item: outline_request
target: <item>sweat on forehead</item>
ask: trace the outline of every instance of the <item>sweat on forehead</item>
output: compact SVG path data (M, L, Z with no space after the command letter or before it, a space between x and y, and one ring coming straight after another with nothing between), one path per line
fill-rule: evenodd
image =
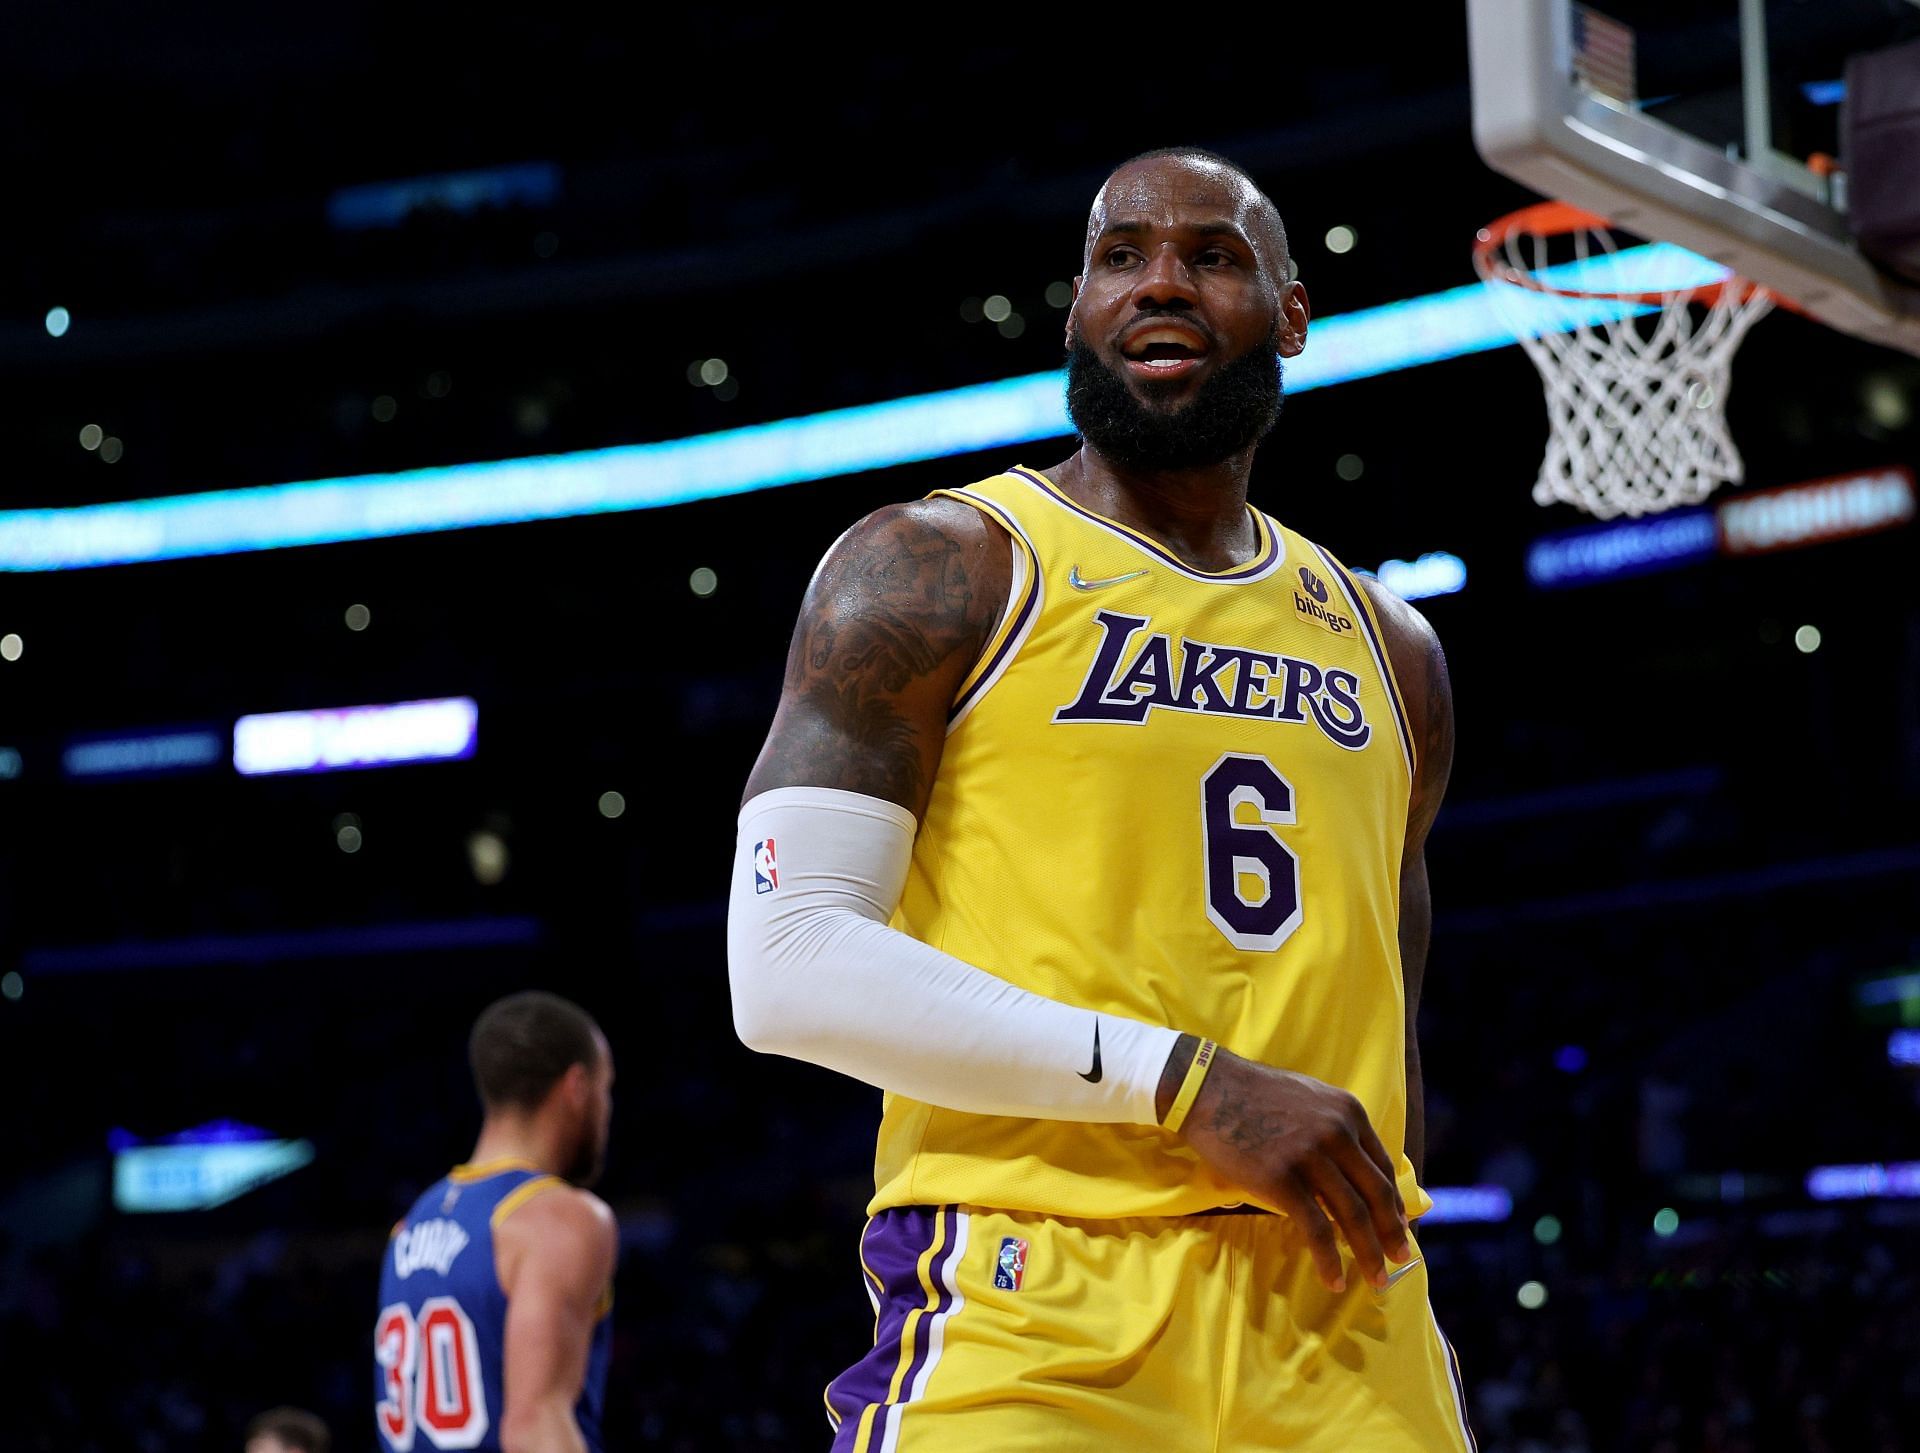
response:
M1180 203L1206 205L1245 227L1251 239L1284 274L1288 252L1285 229L1276 207L1244 171L1225 159L1200 149L1177 148L1145 153L1121 164L1110 173L1090 210L1084 248L1089 256L1094 241L1115 216L1141 212L1152 213Z

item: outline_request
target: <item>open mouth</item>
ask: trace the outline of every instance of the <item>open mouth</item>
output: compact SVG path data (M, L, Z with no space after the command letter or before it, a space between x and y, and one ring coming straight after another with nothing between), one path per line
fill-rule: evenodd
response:
M1205 357L1209 350L1205 339L1194 330L1186 327L1154 325L1138 329L1123 344L1121 351L1131 370L1150 377L1169 377L1192 371Z

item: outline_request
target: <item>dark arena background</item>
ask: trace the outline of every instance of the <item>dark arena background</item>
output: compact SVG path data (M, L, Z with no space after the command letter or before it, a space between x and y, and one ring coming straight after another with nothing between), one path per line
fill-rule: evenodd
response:
M801 590L828 543L877 505L1070 452L1068 440L999 416L1051 384L949 393L1055 371L1087 207L1108 166L1145 147L1194 142L1242 162L1280 204L1317 319L1280 427L1255 469L1257 504L1418 597L1449 651L1459 760L1429 851L1436 921L1422 1016L1431 1184L1446 1191L1422 1238L1487 1453L1890 1451L1920 1443L1920 629L1912 500L1920 362L1782 311L1759 324L1735 360L1730 422L1754 491L1858 474L1896 504L1874 518L1666 560L1539 542L1593 522L1529 498L1547 434L1539 378L1517 346L1456 346L1392 305L1476 293L1475 229L1534 198L1475 155L1464 16L1452 5L1311 20L1266 12L664 12L91 3L10 11L0 61L7 220L0 239L0 1319L0 1450L239 1450L248 1419L276 1403L320 1412L340 1449L373 1449L369 1362L377 1259L410 1197L469 1151L477 1123L463 1040L485 1002L528 985L574 996L606 1026L619 1065L607 1196L621 1222L609 1446L745 1452L825 1447L821 1387L871 1341L856 1258L879 1093L736 1042L728 1005L722 901L740 791L771 714ZM318 481L375 490L385 475L416 487L394 514L330 536L295 495L180 497ZM1380 322L1390 355L1345 378L1307 372L1342 316ZM753 426L724 457L635 447ZM923 412L798 424L813 414L931 396ZM391 766L318 771L340 739ZM427 702L411 714L243 718Z

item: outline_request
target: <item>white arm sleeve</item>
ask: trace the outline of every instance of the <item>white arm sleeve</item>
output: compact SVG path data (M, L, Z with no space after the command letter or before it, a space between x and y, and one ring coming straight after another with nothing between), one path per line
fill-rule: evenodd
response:
M728 951L736 1031L748 1047L817 1063L910 1098L961 1111L1071 1121L1154 1124L1157 1083L1178 1038L1177 1031L1078 1008L1030 993L887 926L905 884L915 831L913 814L885 800L834 789L793 786L756 795L741 811L728 918Z

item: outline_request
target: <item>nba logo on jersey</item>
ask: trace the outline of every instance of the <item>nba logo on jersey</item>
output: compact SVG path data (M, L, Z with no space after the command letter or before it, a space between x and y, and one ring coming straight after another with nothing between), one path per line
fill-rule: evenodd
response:
M756 893L762 894L774 891L778 886L778 874L774 839L769 838L754 844L753 855Z
M1023 1282L1029 1244L1025 1239L1006 1237L1001 1240L995 1271L994 1284L997 1289L1019 1292Z

